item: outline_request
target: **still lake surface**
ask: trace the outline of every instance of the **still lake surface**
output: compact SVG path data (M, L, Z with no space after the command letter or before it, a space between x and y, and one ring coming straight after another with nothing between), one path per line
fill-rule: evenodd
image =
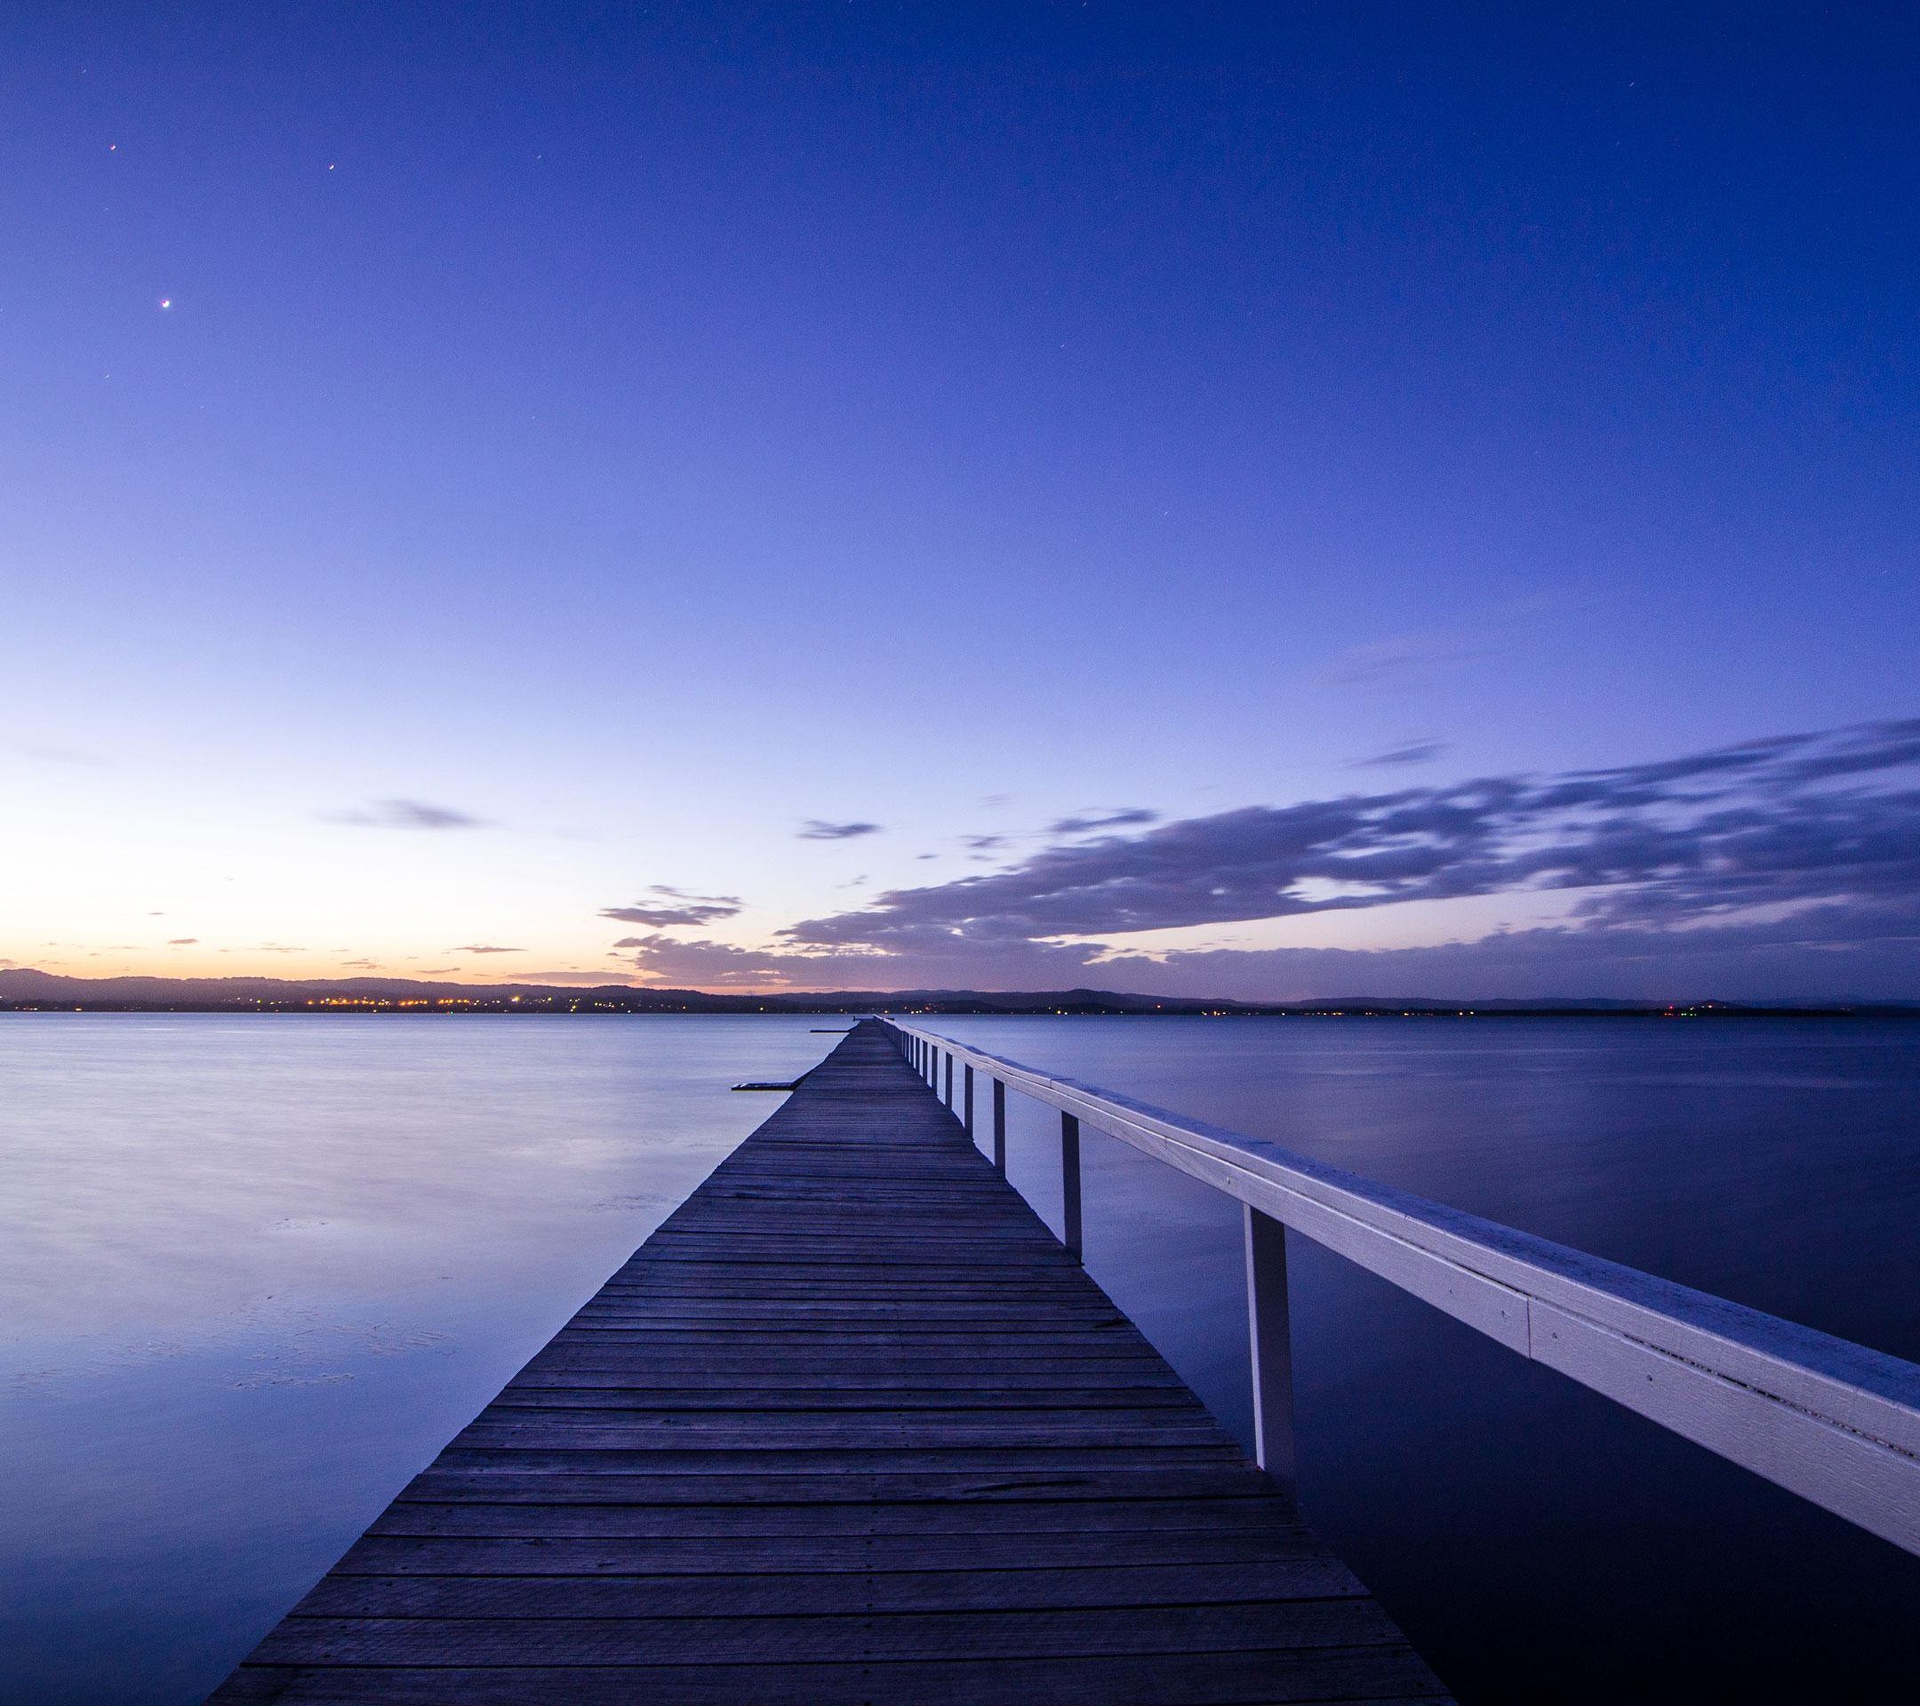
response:
M186 1706L220 1676L772 1105L726 1089L739 1078L794 1076L833 1045L807 1017L458 1018L43 1014L0 1017L0 1697L9 1706ZM1915 1360L1920 1360L1920 1025L1848 1021L951 1019L934 1028ZM1308 1520L1358 1570L1466 1702L1920 1699L1920 1563L1607 1404L1295 1238L1292 1276L1302 1494ZM1238 1206L1090 1131L1084 1139L1087 1264L1231 1428L1249 1430ZM1010 1177L1058 1225L1057 1116L1010 1096Z

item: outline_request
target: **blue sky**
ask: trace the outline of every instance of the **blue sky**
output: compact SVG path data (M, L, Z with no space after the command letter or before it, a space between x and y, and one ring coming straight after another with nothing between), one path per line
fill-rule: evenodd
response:
M980 6L396 7L52 8L0 22L0 636L7 659L0 960L65 972L615 978L732 986L1115 985L1226 994L1920 995L1914 781L1900 725L1916 702L1915 24L1899 9L1604 7L1546 20L1534 8ZM1480 780L1529 798L1588 772L1613 777L1577 822L1530 809L1479 824L1475 873L1432 828L1386 829L1399 793L1435 810ZM1808 744L1649 803L1638 768L1783 736ZM1357 798L1353 836L1296 859L1289 813ZM1418 892L1351 872L1412 845L1450 875ZM1164 894L1211 889L1225 859L1230 897L1199 919ZM1082 875L1070 917L1046 905L1065 862ZM1640 852L1609 864L1589 844L1632 829ZM1125 870L1172 872L1144 909Z

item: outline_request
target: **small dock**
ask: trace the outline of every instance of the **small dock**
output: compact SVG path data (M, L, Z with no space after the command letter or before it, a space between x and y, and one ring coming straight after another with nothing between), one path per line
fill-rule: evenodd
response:
M859 1025L411 1485L212 1697L213 1703L388 1702L427 1706L913 1703L1377 1702L1445 1699L1444 1689L1353 1575L1299 1523L1290 1505L983 1156L876 1023Z

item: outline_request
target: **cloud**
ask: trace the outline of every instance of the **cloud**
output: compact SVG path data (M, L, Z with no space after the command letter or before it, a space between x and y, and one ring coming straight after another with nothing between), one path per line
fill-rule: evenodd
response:
M1690 930L1545 928L1495 934L1478 940L1402 949L1221 949L1153 954L1117 952L1092 944L1015 943L962 945L953 952L916 948L882 955L747 949L664 938L634 959L647 981L688 987L811 990L983 989L1048 990L1087 988L1262 1001L1345 997L1461 999L1512 998L1910 1000L1920 997L1920 920L1911 908L1883 912L1837 906L1778 923Z
M1471 661L1487 654L1487 641L1453 633L1422 633L1396 636L1356 646L1332 657L1309 678L1309 685L1324 688L1368 688L1396 682L1405 685L1426 680L1448 665Z
M759 948L654 935L623 940L646 978L704 987L1057 989L1086 986L1267 1000L1315 996L1616 996L1626 998L1916 998L1920 988L1920 719L1772 738L1652 763L1540 776L1514 775L1237 810L1158 824L1142 833L1062 841L998 872L880 894L870 905L793 925ZM1151 949L1129 945L1132 933L1531 890L1580 891L1566 922L1429 947L1401 949Z
M1448 749L1447 743L1430 741L1407 744L1355 762L1349 768L1397 767L1421 765L1435 760Z
M1071 816L1049 825L1047 833L1056 835L1075 836L1106 828L1140 826L1158 821L1162 814L1151 809L1134 807L1113 809Z
M197 945L199 939L195 938L175 938L168 941L167 945L171 946L190 945Z
M1008 839L1005 835L989 834L962 836L963 844L973 851L980 852L992 851L1005 846Z
M640 902L630 906L601 909L600 917L616 921L644 925L655 929L704 925L737 915L745 904L739 897L691 894L666 885L651 885L649 893L664 898L667 904Z
M1232 811L1160 824L1146 833L1056 844L1003 871L879 895L870 907L795 924L784 934L798 946L900 950L1140 932L1542 888L1593 890L1582 915L1588 925L1694 925L1759 907L1868 900L1912 903L1920 894L1920 791L1888 785L1896 774L1920 766L1920 719L1770 739L1655 763L1545 777L1510 776ZM1070 819L1055 831L1073 834L1085 820Z
M525 952L525 949L517 947L477 944L471 944L457 947L447 951L460 952L476 955L484 955Z
M741 909L738 905L699 904L671 907L653 907L642 905L602 909L600 916L615 921L645 925L656 928L666 928L678 926L699 926L732 916Z
M870 958L879 961L882 957L856 954L822 955L786 948L757 949L703 940L690 941L661 935L623 940L621 946L640 950L634 957L634 966L652 981L702 988L805 986L808 975L832 977L832 965Z
M839 840L852 839L882 832L882 826L876 823L860 821L837 823L808 818L797 833L798 838L812 840Z
M365 807L323 814L326 821L360 827L419 830L444 830L485 827L485 820L452 808L412 799L384 799Z

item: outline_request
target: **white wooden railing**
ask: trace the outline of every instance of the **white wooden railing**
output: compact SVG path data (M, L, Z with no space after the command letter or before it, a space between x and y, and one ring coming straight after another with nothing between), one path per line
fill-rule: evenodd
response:
M898 1020L885 1022L903 1053L974 1133L975 1074L992 1080L992 1162L1005 1171L1007 1087L1060 1111L1065 1246L1081 1255L1079 1127L1086 1124L1232 1196L1244 1209L1257 1457L1289 1492L1295 1476L1284 1230L1301 1233L1502 1343L1904 1549L1920 1555L1920 1366L1403 1192L1257 1140L1034 1069Z

